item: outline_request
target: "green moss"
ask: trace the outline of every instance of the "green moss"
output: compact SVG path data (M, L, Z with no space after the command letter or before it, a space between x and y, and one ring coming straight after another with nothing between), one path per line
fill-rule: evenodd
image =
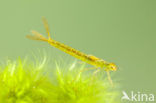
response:
M80 73L80 70L84 69L85 67L84 65L78 66L73 66L74 64L71 66L62 68L56 64L56 69L54 68L50 68L47 72L47 68L42 65L38 66L35 65L35 64L22 61L20 59L14 62L8 62L3 68L1 65L0 78L0 103L87 103L85 102L92 103L119 103L118 100L118 92L115 90L111 90L112 87L109 85L108 80L100 79L99 80L100 76L93 76L91 72L87 71L83 73ZM47 75L49 74L54 74L52 75Z

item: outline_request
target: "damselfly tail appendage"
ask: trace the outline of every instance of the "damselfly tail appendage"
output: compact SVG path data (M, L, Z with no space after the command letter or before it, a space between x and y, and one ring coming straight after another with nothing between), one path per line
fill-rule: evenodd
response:
M44 16L43 18L42 16L42 20L45 28L48 35L48 39L51 40L52 40L50 34L49 26L47 21Z
M32 31L30 32L34 35L26 35L26 37L32 40L37 40L44 41L48 41L48 39L47 39L39 33L36 31Z
M48 41L53 39L50 37L50 33L49 26L47 21L44 17L42 18L44 26L48 35L48 39L46 38L42 35L36 31L32 30L31 33L34 35L27 35L26 37L32 40L37 40L49 42Z

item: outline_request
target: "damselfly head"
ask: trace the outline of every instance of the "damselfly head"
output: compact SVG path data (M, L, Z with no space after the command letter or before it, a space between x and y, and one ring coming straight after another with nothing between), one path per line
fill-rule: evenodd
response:
M106 70L112 71L116 71L117 70L117 66L113 63L109 63L106 68Z

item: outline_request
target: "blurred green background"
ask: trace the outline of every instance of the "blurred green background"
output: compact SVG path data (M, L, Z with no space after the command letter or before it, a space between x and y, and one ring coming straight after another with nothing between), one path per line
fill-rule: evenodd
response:
M45 30L42 23L41 18L43 15L47 18L50 25L52 36L55 40L61 41L61 42L77 49L85 53L94 55L108 61L114 62L119 66L119 70L115 72L114 79L121 84L121 90L130 91L137 91L149 93L154 93L156 86L156 46L156 0L4 0L6 1L1 0L0 5L0 57L1 61L7 58L11 58L15 59L20 56L24 58L26 56L36 52L43 49L47 52L48 58L55 58L63 57L64 59L75 60L74 58L52 47L45 43L33 41L26 39L25 36L30 33L30 30L36 30L45 35Z

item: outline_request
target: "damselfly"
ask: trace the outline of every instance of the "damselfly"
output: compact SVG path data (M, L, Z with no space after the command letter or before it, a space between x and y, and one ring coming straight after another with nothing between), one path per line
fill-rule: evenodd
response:
M50 37L50 33L48 23L46 19L44 17L43 19L43 23L45 28L48 35L48 39L43 36L39 33L35 31L31 31L33 32L31 33L35 35L27 35L26 37L33 40L37 40L46 42L55 47L74 57L78 59L94 66L97 71L95 72L97 72L103 69L104 70L107 72L108 78L112 85L112 81L110 77L109 71L115 71L117 70L117 66L113 63L108 62L102 59L98 58L97 57L92 55L88 55L73 48L62 43L55 40Z

